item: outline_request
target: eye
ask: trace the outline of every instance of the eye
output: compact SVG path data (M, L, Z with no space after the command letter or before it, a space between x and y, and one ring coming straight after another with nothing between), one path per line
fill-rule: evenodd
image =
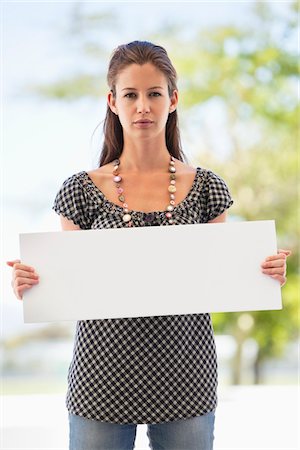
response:
M152 96L157 97L162 95L158 92L153 92L149 94L151 95L149 96Z
M124 97L129 98L135 98L133 97L137 95L136 94L132 92L130 93L128 93L124 95Z

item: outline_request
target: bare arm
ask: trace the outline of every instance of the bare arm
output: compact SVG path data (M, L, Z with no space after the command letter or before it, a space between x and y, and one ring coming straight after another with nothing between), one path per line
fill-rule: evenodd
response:
M61 226L63 231L67 231L80 230L80 226L76 225L75 225L73 221L68 219L61 215L60 214L60 218Z
M224 212L220 215L213 219L208 222L209 223L219 223L226 222L227 216L226 210L225 212Z

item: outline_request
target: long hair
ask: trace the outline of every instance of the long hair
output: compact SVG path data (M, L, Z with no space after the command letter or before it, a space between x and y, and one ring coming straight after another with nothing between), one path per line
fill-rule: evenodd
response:
M134 41L127 44L118 46L114 51L111 57L108 69L107 78L108 85L114 97L116 96L116 80L119 73L127 66L134 63L141 65L148 63L152 64L165 75L168 85L169 96L172 96L173 90L177 89L177 73L171 62L165 49L160 46L147 41ZM108 104L103 126L104 142L99 161L99 167L119 158L122 153L124 144L123 133L123 129L118 116L113 113ZM181 161L187 160L186 156L182 151L179 131L177 109L168 115L165 134L167 148L170 154Z

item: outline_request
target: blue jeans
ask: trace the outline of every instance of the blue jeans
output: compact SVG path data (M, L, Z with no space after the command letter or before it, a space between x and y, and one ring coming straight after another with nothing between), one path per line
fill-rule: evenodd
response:
M213 448L215 413L211 412L204 415L182 420L147 425L147 435L149 440L151 450L212 450ZM70 445L69 450L133 450L135 441L137 424L120 424L104 422L85 418L75 415L69 413L70 435Z

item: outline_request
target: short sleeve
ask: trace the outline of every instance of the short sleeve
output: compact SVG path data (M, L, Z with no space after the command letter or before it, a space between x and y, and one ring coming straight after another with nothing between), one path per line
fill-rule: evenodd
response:
M75 174L64 181L55 198L54 203L52 208L56 213L61 215L68 219L73 221L75 225L79 225L81 229L90 229L91 221L89 207L89 200L82 184L76 174Z
M209 170L207 172L206 188L207 198L207 221L212 220L220 215L233 204L233 201L227 185L224 180L213 172Z

